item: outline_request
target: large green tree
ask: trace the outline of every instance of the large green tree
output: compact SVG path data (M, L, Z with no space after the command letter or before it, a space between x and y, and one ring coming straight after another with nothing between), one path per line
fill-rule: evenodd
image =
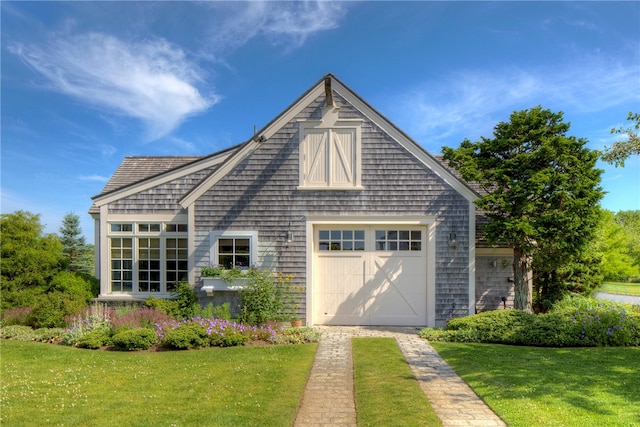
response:
M80 224L80 217L73 213L67 213L63 219L62 225L59 230L60 234L60 239L63 246L63 252L66 258L68 271L89 274L93 274L93 260L92 247L86 244Z
M633 122L633 127L624 128L624 127L615 128L611 130L612 134L626 135L627 139L614 142L612 146L606 147L601 159L616 166L624 166L624 162L629 156L636 155L640 155L640 137L637 132L640 128L640 114L629 112L627 120Z
M599 248L603 255L602 266L602 272L606 280L622 280L632 277L636 277L639 273L640 263L636 261L630 252L634 249L631 244L633 236L624 227L617 218L622 212L616 214L607 210L603 210L599 230L599 234L598 238ZM640 245L640 236L638 236L635 243ZM629 214L635 211L628 211Z
M0 243L1 251L1 275L2 307L28 305L34 296L46 291L50 281L59 271L64 261L62 253L62 245L57 236L53 234L43 235L43 227L40 222L40 216L26 211L17 211L13 213L1 215L0 226L1 239Z
M539 275L561 271L566 264L585 252L594 235L599 216L599 202L603 195L600 185L601 170L595 168L599 153L586 148L586 140L567 135L570 125L563 121L563 112L555 113L539 107L512 113L509 122L499 122L494 129L493 138L482 137L477 143L465 139L457 149L443 147L444 158L453 167L458 170L464 179L478 183L485 193L475 204L491 220L484 228L488 240L492 243L504 242L514 249L515 308L531 312L533 285L530 273L536 258L546 260L535 264ZM564 280L561 276L553 280Z

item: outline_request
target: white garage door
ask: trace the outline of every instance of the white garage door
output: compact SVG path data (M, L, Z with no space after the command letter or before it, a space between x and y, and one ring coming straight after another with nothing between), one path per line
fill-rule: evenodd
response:
M314 304L314 324L353 325L425 325L427 320L426 311L427 302L426 277L426 226L354 225L343 226L327 225L317 225L314 229Z

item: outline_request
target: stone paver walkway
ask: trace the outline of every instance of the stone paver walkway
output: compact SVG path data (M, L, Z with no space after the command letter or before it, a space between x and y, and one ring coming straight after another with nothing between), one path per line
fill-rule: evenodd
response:
M327 427L356 426L356 412L353 390L353 369L351 347L351 337L394 337L421 387L444 426L502 426L506 425L460 378L426 341L418 337L418 329L411 327L319 327L322 335L312 369L295 423L295 427Z

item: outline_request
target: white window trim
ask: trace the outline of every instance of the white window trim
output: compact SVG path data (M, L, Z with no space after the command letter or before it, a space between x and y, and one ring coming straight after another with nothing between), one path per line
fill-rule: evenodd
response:
M105 222L105 238L104 247L105 263L100 267L104 269L100 281L105 283L101 287L100 297L116 297L120 299L145 299L150 296L161 298L171 297L173 292L167 291L166 272L166 238L187 238L187 277L192 269L189 254L189 232L192 228L189 224L187 215L178 215L110 215ZM138 290L138 264L139 260L138 253L138 238L160 238L161 284L161 292L142 292ZM122 238L132 238L133 263L132 292L113 291L111 287L111 264L110 241L111 237ZM139 231L137 226L141 223L161 223L160 231ZM166 232L166 224L188 224L187 232ZM120 232L111 232L111 225L115 223L132 224L132 231Z
M251 267L258 263L258 231L226 230L223 231L212 231L210 234L210 256L209 260L211 265L218 265L219 254L218 251L218 247L217 243L220 238L249 238Z

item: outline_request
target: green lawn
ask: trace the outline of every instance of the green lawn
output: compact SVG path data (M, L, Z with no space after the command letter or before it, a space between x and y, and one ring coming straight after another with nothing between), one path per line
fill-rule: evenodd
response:
M355 396L357 412L357 421L359 426L441 426L441 422L436 415L403 356L394 338L353 338L353 345Z
M608 282L602 284L598 290L599 291L609 293L625 295L631 295L640 296L640 283L616 282Z
M511 427L548 426L640 426L640 347L567 348L561 349L479 344L432 342L433 346L453 368Z
M40 343L1 340L0 425L12 426L53 425L115 426L290 426L295 418L298 406L315 354L317 344L250 347L208 348L203 350L132 353L86 350Z

